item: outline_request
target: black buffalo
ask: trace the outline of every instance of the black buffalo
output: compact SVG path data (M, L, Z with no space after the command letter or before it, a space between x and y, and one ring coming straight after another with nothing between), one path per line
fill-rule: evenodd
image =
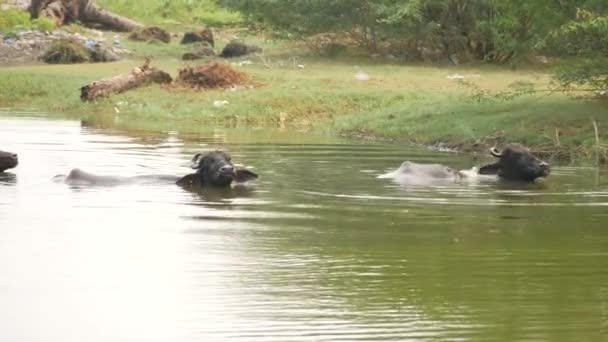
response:
M196 154L192 159L191 166L196 172L185 176L177 181L177 185L188 187L204 186L219 187L229 187L233 181L241 183L258 178L258 175L251 171L244 169L238 169L232 164L230 155L222 151L215 151L204 154Z
M412 183L421 184L440 181L453 181L477 175L483 175L496 176L501 179L512 181L532 182L538 178L548 176L550 172L549 164L537 158L530 152L528 148L518 144L507 144L501 152L496 148L490 149L490 154L498 159L497 162L483 166L477 169L457 171L441 164L420 164L408 161L403 162L399 169L389 173L379 176L379 178L392 178L402 183Z
M496 175L501 178L507 180L531 182L540 177L547 177L550 173L550 167L548 163L539 159L530 152L528 148L518 144L508 144L500 152L496 147L490 150L491 155L499 160L495 163L484 166L479 169L479 174L488 175Z
M129 177L113 176L102 176L89 173L78 169L74 169L65 177L60 177L55 179L63 180L67 183L77 185L95 185L108 186L124 184L155 183L169 181L186 188L195 188L199 187L214 188L229 188L233 181L240 183L255 179L259 176L251 171L237 168L232 164L230 155L222 151L213 151L203 154L197 154L192 158L191 167L196 170L194 173L181 177L161 175L146 175Z
M18 159L18 155L13 153L8 152L0 151L0 172L3 172L8 169L15 168L18 164L19 163Z

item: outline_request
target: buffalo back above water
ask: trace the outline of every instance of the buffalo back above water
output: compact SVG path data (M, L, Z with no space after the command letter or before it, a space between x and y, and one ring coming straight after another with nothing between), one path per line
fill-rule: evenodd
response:
M5 170L13 168L17 166L19 161L18 162L18 158L17 154L12 153L8 152L0 151L0 172L4 172Z

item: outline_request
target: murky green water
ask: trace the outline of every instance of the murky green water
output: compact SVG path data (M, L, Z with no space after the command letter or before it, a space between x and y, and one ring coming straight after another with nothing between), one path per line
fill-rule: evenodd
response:
M197 134L131 132L82 126L80 122L30 117L4 116L0 116L0 149L19 152L21 165L10 174L0 176L0 341L315 341L390 340L603 341L608 339L608 174L591 168L555 167L552 176L536 185L520 185L479 182L406 187L375 177L408 159L420 162L438 162L465 169L477 163L471 157L387 144L339 141L290 132L203 130ZM232 152L235 161L254 167L261 177L249 190L224 194L194 194L168 184L77 188L49 181L54 176L75 167L102 174L186 174L188 160L194 152L219 146Z

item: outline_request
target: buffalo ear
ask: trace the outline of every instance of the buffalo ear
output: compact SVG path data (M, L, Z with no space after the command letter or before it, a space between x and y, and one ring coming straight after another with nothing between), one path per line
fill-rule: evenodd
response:
M246 182L250 180L257 179L258 175L255 173L251 171L244 169L238 169L237 171L236 169L236 174L235 181L241 183Z
M484 175L495 175L499 172L501 167L500 166L498 163L493 163L495 164L491 164L480 167L478 173Z

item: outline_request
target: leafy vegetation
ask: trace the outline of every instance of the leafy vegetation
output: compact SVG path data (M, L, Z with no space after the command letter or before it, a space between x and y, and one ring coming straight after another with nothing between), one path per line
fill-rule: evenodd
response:
M20 30L29 29L52 30L55 26L53 22L49 19L45 18L30 19L30 15L26 12L15 9L0 10L0 33L5 34L10 34Z
M53 42L49 48L41 58L47 63L54 64L60 64L81 63L88 62L91 58L91 54L89 50L82 42L72 39L67 39L63 38Z
M303 37L328 32L348 34L357 45L373 52L381 52L413 59L433 60L452 59L503 62L541 48L548 35L555 29L573 19L581 9L600 14L608 12L608 2L597 0L574 0L570 1L538 0L533 1L521 0L504 1L494 0L410 0L406 1L388 0L373 1L367 0L335 0L330 2L299 0L220 0L221 4L240 11L246 15L249 21L264 25L272 29Z
M608 2L600 0L573 0L569 1L539 0L532 1L524 0L410 0L406 1L388 0L373 1L367 0L336 0L329 2L298 0L219 0L222 5L244 12L248 20L289 36L306 38L316 50L331 56L343 53L347 46L366 49L368 53L397 57L407 60L421 60L429 62L459 63L465 61L481 61L497 63L518 62L536 54L547 54L554 57L570 59L554 74L560 86L559 91L586 91L590 94L606 97L608 90Z
M578 89L577 86L584 86L593 93L605 97L608 90L608 15L601 16L591 12L580 10L577 14L577 19L569 22L553 32L548 39L548 48L554 50L560 50L562 54L578 57L577 59L572 59L566 64L557 70L556 77L565 89Z

